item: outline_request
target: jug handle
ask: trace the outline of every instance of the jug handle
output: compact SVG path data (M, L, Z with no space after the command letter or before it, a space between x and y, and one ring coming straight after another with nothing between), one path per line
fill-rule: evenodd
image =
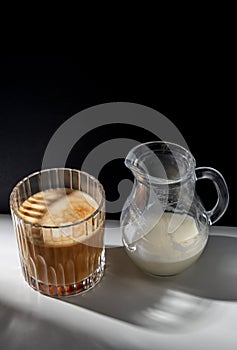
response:
M223 215L227 208L229 203L229 193L227 185L221 173L215 169L210 167L199 167L195 169L196 175L196 179L198 180L203 179L207 179L211 180L214 184L217 192L217 201L214 207L210 210L206 212L208 218L211 225L217 221Z

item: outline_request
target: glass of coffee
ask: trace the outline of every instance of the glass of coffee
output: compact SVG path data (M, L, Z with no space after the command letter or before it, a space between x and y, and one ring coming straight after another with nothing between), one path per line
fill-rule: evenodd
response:
M97 179L82 171L63 168L55 168L40 171L26 177L15 186L10 196L10 207L19 249L20 262L25 279L32 288L44 294L51 296L67 296L83 292L95 286L101 279L103 275L105 260L104 235L105 211L105 202L104 189Z

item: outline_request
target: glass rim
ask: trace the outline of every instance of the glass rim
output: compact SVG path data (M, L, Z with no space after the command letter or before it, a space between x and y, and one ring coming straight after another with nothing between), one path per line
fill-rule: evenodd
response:
M43 169L30 174L19 181L17 183L13 188L10 194L10 198L9 202L10 204L10 208L14 214L15 215L26 224L29 224L34 227L50 229L57 229L70 227L78 225L83 223L89 220L99 213L99 212L102 208L105 202L105 192L103 186L98 179L86 172L77 169L58 167L60 168L55 167L53 168ZM101 191L102 198L95 211L91 214L85 218L74 223L72 223L64 225L42 225L38 223L33 223L25 219L20 215L19 214L15 207L13 203L14 201L13 197L15 196L15 193L21 184L25 183L25 181L29 180L31 177L36 176L42 173L51 171L55 171L57 170L68 170L83 174L87 176L97 183Z
M125 165L131 170L133 170L138 173L141 177L147 179L148 177L148 181L152 184L157 185L164 185L177 184L184 181L189 178L194 171L196 166L196 161L194 157L190 151L186 148L185 147L175 143L167 141L148 141L150 142L141 143L133 147L129 152L125 160ZM175 179L164 179L153 176L149 174L144 174L134 163L135 160L133 159L136 151L140 149L145 146L153 146L151 145L157 146L161 145L164 144L168 146L168 148L171 152L172 154L172 147L174 147L181 151L185 152L190 158L191 160L191 165L190 163L185 174L179 178ZM150 150L155 152L154 148Z

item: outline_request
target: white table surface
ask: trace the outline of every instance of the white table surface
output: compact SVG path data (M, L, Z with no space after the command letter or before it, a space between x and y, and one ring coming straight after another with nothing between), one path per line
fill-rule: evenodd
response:
M106 242L111 247L107 249L107 261L105 275L98 285L84 294L62 299L56 299L41 295L30 288L24 280L20 268L16 242L10 216L0 214L0 349L58 349L146 349L179 350L194 349L237 350L237 228L212 227L207 248L197 263L180 275L171 278L155 278L145 275L130 261L121 245L118 222L107 222Z

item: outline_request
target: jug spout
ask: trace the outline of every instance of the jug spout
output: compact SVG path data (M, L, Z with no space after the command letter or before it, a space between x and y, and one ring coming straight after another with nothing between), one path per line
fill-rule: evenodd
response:
M133 174L137 179L139 178L147 181L151 184L160 183L166 183L167 179L167 175L166 170L162 161L162 157L155 151L154 146L158 147L156 142L147 142L149 143L141 144L132 148L125 159L125 164L127 168L131 170Z
M125 159L125 166L130 170L133 172L135 171L135 172L137 171L138 159L136 155L133 150L134 149L130 150Z
M195 164L195 160L189 151L180 146L178 146L172 143L156 141L142 144L139 145L130 150L125 160L125 164L133 173L135 177L139 176L149 181L150 184L167 185L174 184L185 180L194 174Z
M135 178L147 176L147 172L144 164L141 158L142 155L141 154L140 149L141 145L139 145L130 150L125 159L125 166L132 172L135 177Z

